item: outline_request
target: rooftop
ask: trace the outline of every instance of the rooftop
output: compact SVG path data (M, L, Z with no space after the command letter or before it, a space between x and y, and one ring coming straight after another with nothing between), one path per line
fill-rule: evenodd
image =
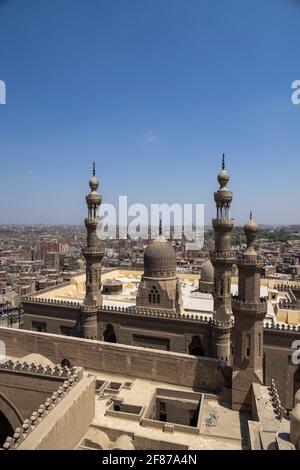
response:
M123 286L122 292L112 295L103 295L103 305L111 307L128 307L135 306L138 287L143 273L143 271L117 269L102 273L102 283L117 281L122 282ZM210 316L213 312L213 299L212 294L200 293L198 289L199 274L193 274L179 273L178 276L181 284L184 310L183 314L191 312L200 312ZM80 274L72 278L69 284L35 295L36 298L46 298L51 300L70 301L83 304L85 293L85 284L86 274ZM263 282L261 285L261 296L264 297L268 296L268 291L270 287ZM272 318L275 316L272 302L268 302L268 309L267 318ZM232 294L236 295L238 290L237 279L233 277L231 289Z

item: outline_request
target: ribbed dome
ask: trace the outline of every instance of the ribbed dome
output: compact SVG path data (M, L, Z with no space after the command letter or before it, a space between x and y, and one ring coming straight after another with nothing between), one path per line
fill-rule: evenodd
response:
M150 277L172 277L176 276L176 256L174 248L172 246L164 237L160 236L149 244L144 253L144 275Z
M210 260L207 260L203 265L201 269L201 281L212 283L214 282L214 269L212 264Z

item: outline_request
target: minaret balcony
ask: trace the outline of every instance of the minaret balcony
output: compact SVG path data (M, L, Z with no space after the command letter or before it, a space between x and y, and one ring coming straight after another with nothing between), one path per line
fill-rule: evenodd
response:
M233 251L211 251L210 254L210 259L212 263L215 262L225 262L234 263L236 259L236 253Z
M96 247L85 247L82 251L83 255L85 258L86 259L92 259L95 261L101 261L104 255L104 249L100 246Z
M212 224L215 231L218 231L231 232L233 228L234 224L234 219L230 218L216 218L212 220Z
M258 320L263 320L267 312L267 298L261 298L257 301L251 302L243 301L237 296L233 296L231 302L232 310L234 314L245 315L248 317L254 317Z
M237 260L237 266L240 267L250 267L255 268L259 270L262 268L263 264L262 260L259 259L258 260L256 255L250 256L238 255Z
M214 193L214 199L218 206L219 205L230 205L232 201L233 195L233 193L232 192L227 190L228 189L221 189Z
M98 217L94 218L86 218L85 220L85 224L86 228L97 228L98 225L101 221L102 220Z
M86 201L88 206L91 205L100 206L100 205L102 201L102 197L99 193L95 192L90 192L86 197Z

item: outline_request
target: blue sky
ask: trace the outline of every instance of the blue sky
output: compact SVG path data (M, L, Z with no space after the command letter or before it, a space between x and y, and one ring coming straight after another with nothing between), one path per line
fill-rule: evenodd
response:
M0 77L7 85L7 105L0 105L0 150L1 168L0 201L0 223L81 223L86 214L85 200L92 161L96 161L104 202L115 203L118 195L127 195L130 202L205 203L207 223L214 214L213 197L222 152L226 153L231 188L234 192L232 215L238 223L244 223L251 208L258 223L275 224L299 223L299 187L300 107L291 103L291 83L300 78L300 0L0 0Z

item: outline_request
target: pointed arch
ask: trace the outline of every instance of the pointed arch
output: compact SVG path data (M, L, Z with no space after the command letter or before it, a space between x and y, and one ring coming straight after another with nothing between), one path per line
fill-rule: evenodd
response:
M24 419L19 411L15 406L8 398L4 393L0 392L0 447L2 446L8 436L12 435L12 434L17 427L21 427L24 421Z

